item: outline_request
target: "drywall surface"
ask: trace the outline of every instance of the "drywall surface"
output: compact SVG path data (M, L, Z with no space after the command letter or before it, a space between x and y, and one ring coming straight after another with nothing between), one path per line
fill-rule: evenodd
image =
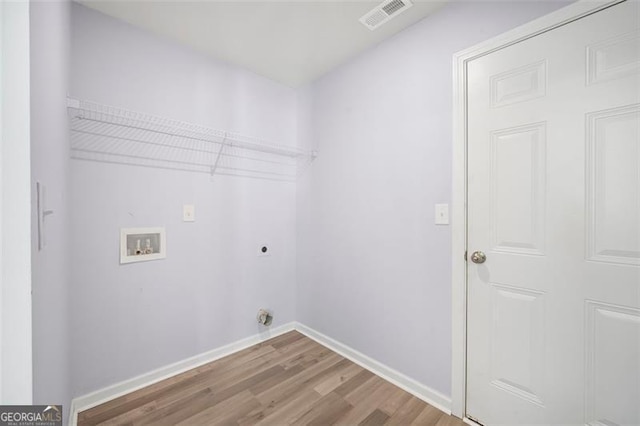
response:
M70 400L70 382L69 357L71 352L69 336L69 267L68 184L69 167L68 152L68 128L66 110L66 95L68 87L70 2L65 1L49 2L32 2L30 12L31 70L31 146L32 241L33 365L33 399L36 404L63 404L66 418ZM38 241L36 181L44 186L45 194L43 209L53 211L45 218L42 236L46 244L38 251Z
M319 149L319 155L310 171L298 185L298 275L297 320L399 371L444 395L451 394L451 239L449 226L434 225L434 204L451 202L452 124L452 54L557 9L565 3L548 2L454 2L417 24L339 68L300 92L300 123L309 127L300 131L302 145Z
M274 326L294 320L295 286L295 184L244 178L220 176L105 163L71 160L71 229L72 293L71 297L72 391L75 397L260 332L255 313L262 307L274 310ZM250 73L211 59L74 3L72 18L70 95L78 98L255 136L284 145L295 145L296 91ZM119 265L120 227L166 227L167 259ZM183 204L195 204L195 222L182 222ZM258 257L262 244L269 245L272 256Z

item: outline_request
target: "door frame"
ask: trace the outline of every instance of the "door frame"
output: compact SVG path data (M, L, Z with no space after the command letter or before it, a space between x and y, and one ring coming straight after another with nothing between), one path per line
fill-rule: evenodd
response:
M580 0L563 8L509 31L489 40L457 53L453 56L453 129L452 236L452 382L451 413L473 424L466 416L467 322L467 262L465 258L467 249L467 107L467 64L473 60L556 28L619 3L637 0Z
M29 17L30 3L26 0L7 2L0 0L0 200L0 302L0 405L27 405L32 403L33 390L32 377L32 316L31 293L31 193L30 148L30 24Z

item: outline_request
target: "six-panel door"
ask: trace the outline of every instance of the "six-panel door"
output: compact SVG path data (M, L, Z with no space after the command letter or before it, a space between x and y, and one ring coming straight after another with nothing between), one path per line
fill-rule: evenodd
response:
M578 425L640 425L640 10L637 2L628 1L475 60L468 66L468 247L470 251L482 250L487 256L485 264L468 263L468 323L467 414L487 425L547 424Z

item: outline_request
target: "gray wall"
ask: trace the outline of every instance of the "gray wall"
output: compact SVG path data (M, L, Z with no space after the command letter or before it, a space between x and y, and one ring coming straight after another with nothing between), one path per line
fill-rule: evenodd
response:
M71 295L72 391L75 397L260 332L255 317L259 307L271 308L275 314L273 327L294 320L295 286L295 184L219 176L157 169L71 160ZM74 97L251 135L282 144L296 145L296 96L295 91L241 69L218 62L79 5L72 4L72 19L70 93ZM121 227L166 226L167 259L119 266L119 230ZM182 204L195 204L195 223L182 222ZM260 245L269 243L273 254L269 257L257 257Z
M455 2L334 71L300 92L300 126L303 145L316 147L320 153L309 174L298 185L298 287L297 320L369 356L446 395L451 393L451 238L449 226L434 226L434 204L451 202L452 124L452 54L552 11L567 3L549 2Z
M66 110L66 96L68 85L69 43L69 2L65 1L49 2L30 2L31 114L32 210L32 247L33 359L33 400L35 404L63 404L66 418L70 400L70 380L69 357L71 353L69 335L69 276L68 177L69 173L68 146L68 128ZM46 219L45 235L47 244L43 251L38 251L35 184L38 180L46 186L46 208L55 212Z

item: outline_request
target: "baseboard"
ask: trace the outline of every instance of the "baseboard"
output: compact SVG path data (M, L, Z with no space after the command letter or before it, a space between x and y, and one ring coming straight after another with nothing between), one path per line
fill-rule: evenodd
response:
M430 388L403 374L375 360L352 348L300 323L295 323L295 329L301 333L366 369L422 400L446 413L447 415L451 415L451 399L437 391Z
M465 417L461 420L463 420L463 423L473 426L482 426L482 425L467 417Z
M75 398L71 401L69 416L69 426L77 426L78 413L142 388L189 370L224 357L264 341L295 329L295 323L291 322L265 331L212 350L172 364L168 365L96 391L86 395Z

